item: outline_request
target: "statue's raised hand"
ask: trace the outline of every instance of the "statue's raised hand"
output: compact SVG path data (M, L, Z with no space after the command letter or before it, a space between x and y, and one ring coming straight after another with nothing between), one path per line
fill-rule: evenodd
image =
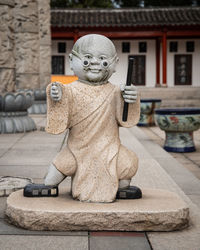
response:
M62 92L61 83L57 82L53 82L51 86L50 93L51 98L55 101L59 101L60 100L62 96Z
M126 86L121 86L122 95L125 102L130 103L135 103L137 99L138 94L136 86L133 85L129 86L128 86L124 85Z

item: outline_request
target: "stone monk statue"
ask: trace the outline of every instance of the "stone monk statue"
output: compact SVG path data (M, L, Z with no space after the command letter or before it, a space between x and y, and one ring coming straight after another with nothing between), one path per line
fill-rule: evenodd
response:
M72 195L74 199L87 202L113 202L116 198L117 190L128 190L131 179L136 173L138 166L138 159L136 155L121 144L119 137L119 127L131 127L137 124L140 116L140 101L137 95L136 87L132 85L121 88L111 84L108 80L114 72L119 59L118 59L115 47L111 41L103 35L92 34L81 37L74 45L71 53L69 56L70 62L70 66L76 76L78 76L78 81L66 85L56 82L50 84L47 88L47 124L46 129L47 133L58 134L69 128L69 134L66 147L58 154L50 166L45 179L45 185L58 185L67 176L72 176ZM128 120L125 122L122 121L122 116L124 101L129 103ZM139 188L135 187L137 192L141 192Z

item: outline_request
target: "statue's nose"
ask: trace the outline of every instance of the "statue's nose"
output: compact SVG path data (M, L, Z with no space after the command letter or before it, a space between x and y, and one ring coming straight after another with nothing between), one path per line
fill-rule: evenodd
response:
M99 62L94 56L91 60L91 64L95 65L93 64L99 64Z

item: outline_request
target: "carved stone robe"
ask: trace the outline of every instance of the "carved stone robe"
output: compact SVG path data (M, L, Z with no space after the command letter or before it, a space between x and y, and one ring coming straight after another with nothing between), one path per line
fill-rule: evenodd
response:
M138 123L140 112L140 101L138 97L136 104L129 104L128 122L122 122L122 114L124 102L119 87L115 86L110 83L96 86L88 85L79 81L66 85L62 85L62 97L60 101L56 102L50 98L50 84L47 88L47 122L46 131L50 133L57 134L61 133L68 128L69 134L66 147L57 155L53 162L58 170L67 176L72 176L72 193L73 197L81 201L94 202L110 202L114 201L118 187L119 179L130 179L137 172L137 158L135 154L121 145L119 137L119 126L127 127L131 127Z

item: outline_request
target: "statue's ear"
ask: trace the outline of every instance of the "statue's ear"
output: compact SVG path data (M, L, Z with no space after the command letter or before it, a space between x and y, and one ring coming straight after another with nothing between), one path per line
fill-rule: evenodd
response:
M119 61L119 57L116 57L114 63L114 69L113 73L116 72L116 67Z
M70 69L73 70L72 64L72 60L73 56L70 52L69 57Z
M116 65L119 61L119 57L116 57L115 61L116 63Z

